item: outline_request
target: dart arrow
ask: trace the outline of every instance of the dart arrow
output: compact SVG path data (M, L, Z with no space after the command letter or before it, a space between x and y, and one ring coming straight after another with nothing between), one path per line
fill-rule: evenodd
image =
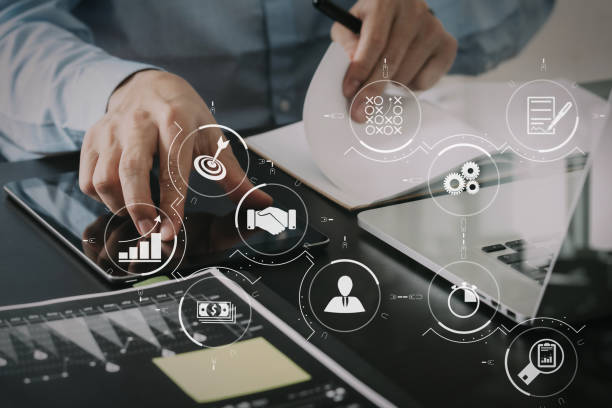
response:
M229 140L228 140L224 142L222 136L220 136L217 142L217 146L218 146L217 150L212 160L212 162L216 162L218 157L222 150L224 150L229 144Z

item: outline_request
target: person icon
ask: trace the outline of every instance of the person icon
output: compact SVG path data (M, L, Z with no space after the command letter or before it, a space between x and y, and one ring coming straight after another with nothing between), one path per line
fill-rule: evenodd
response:
M331 299L323 311L330 313L357 313L366 312L360 300L354 296L349 296L353 286L352 280L348 275L343 275L338 280L337 286L341 296L336 296Z

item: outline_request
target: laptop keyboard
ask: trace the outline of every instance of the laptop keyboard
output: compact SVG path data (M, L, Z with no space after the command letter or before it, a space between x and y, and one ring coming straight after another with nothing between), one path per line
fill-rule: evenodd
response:
M532 245L524 240L519 239L501 243L497 243L485 246L481 248L483 252L495 257L501 262L507 265L526 276L542 284L545 278L552 259L553 253L546 249L541 247Z

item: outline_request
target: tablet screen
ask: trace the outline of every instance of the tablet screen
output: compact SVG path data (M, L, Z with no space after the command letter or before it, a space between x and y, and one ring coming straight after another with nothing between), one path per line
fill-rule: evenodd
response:
M6 189L19 203L42 220L45 225L60 235L72 247L82 254L101 271L115 279L150 274L156 254L174 264L160 270L188 269L192 270L226 261L229 254L237 250L246 250L245 240L249 248L265 252L273 252L277 249L300 238L304 232L302 228L288 229L273 239L263 230L241 230L242 239L234 223L236 204L226 197L209 199L187 197L185 206L184 235L179 235L175 242L161 242L157 233L152 233L144 239L137 239L139 234L128 216L115 216L104 205L82 193L78 185L78 174L73 172L46 179L36 178L23 180L7 184ZM297 250L326 243L328 238L310 227L301 245ZM159 196L159 186L156 178L152 176L151 189L154 199ZM139 258L144 251L151 262L135 261L130 258ZM284 208L281 197L274 197L274 206Z

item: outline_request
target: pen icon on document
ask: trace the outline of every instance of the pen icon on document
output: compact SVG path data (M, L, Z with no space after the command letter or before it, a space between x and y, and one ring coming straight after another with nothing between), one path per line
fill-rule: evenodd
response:
M564 104L560 111L556 114L556 98L553 96L540 96L536 97L527 97L527 134L532 135L555 135L555 127L560 120L564 117L573 106L571 100Z
M572 107L572 102L568 101L556 115L553 119L551 123L549 125L547 129L549 131L554 128L559 121L563 118Z

